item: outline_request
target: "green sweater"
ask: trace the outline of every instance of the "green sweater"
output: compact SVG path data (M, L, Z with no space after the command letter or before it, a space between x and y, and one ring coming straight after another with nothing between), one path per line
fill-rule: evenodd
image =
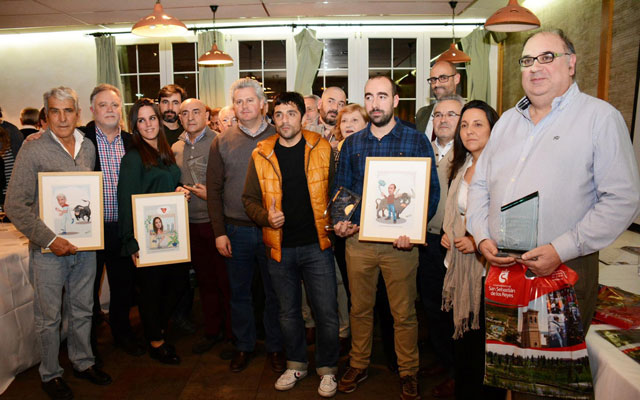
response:
M176 164L165 166L161 164L148 168L144 167L140 156L137 150L132 149L122 158L118 185L118 208L120 237L122 242L122 255L127 256L136 253L139 249L138 243L134 236L133 225L133 218L131 196L135 194L174 192L180 180L180 170Z

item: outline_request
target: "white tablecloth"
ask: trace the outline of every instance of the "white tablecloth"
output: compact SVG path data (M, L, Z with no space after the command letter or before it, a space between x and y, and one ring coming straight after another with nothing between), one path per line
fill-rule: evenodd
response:
M604 399L627 400L640 400L640 364L623 353L596 332L597 330L610 329L618 329L610 325L596 325L592 324L586 337L590 363L594 383L596 400ZM610 286L615 286L627 291L640 293L640 276L638 276L638 266L632 265L608 265L600 264L600 283Z
M28 249L27 240L9 224L4 224L5 227L10 226L10 231L0 231L0 394L4 392L13 380L15 375L40 362L40 353L38 347L34 328L33 307L33 289L30 283L28 273Z

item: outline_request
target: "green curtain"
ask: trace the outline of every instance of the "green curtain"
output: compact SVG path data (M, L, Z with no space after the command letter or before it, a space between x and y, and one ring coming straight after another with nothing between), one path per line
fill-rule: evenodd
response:
M221 107L226 106L224 81L225 75L225 66L199 66L199 96L200 100L212 108ZM214 42L214 35L215 33L216 43L220 51L224 51L224 36L221 32L207 31L198 34L198 57L210 50Z
M297 65L295 82L294 86L294 90L304 96L312 94L312 86L318 70L322 56L324 46L323 43L315 38L316 34L315 30L304 29L294 37L296 43L297 59Z
M117 47L116 49L115 37L108 35L110 36L100 36L95 38L97 63L97 84L105 83L113 85L122 91L122 87L120 77L120 70L118 60Z
M491 42L489 32L481 28L477 28L465 37L461 39L462 49L465 53L471 57L471 62L466 64L467 76L467 92L469 100L482 100L490 104L491 102L491 87L490 82L489 59ZM498 35L493 35L495 41L499 42L507 38L505 33L498 33Z

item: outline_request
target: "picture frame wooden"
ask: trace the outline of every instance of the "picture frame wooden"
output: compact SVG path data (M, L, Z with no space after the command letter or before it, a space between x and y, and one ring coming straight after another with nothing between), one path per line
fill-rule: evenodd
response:
M168 192L166 193L159 193L132 195L132 203L134 234L139 246L139 256L136 263L136 267L144 267L189 262L191 261L190 251L188 204L183 192Z
M67 240L79 249L77 251L92 251L104 249L103 184L102 171L74 171L72 172L38 172L39 216L44 223L58 236ZM43 253L52 252L47 248L42 248Z
M365 241L388 242L393 242L399 237L403 235L409 236L411 244L424 244L426 240L430 180L431 174L431 157L367 157L364 182L359 235L359 240Z

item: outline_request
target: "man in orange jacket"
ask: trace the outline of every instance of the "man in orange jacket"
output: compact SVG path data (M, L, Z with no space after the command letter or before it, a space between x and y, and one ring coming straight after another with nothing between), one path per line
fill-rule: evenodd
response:
M268 269L280 306L280 323L285 341L287 368L274 385L277 390L289 390L301 379L307 375L307 356L305 332L301 311L301 279L304 284L315 317L317 329L316 370L321 379L318 392L322 397L333 397L338 384L335 377L339 355L337 292L334 260L329 236L324 227L331 224L324 212L329 202L329 193L335 171L330 143L319 134L301 129L305 106L302 95L294 92L283 92L274 100L274 118L277 134L258 143L250 161L242 200L248 216L263 228L263 239L268 251Z

